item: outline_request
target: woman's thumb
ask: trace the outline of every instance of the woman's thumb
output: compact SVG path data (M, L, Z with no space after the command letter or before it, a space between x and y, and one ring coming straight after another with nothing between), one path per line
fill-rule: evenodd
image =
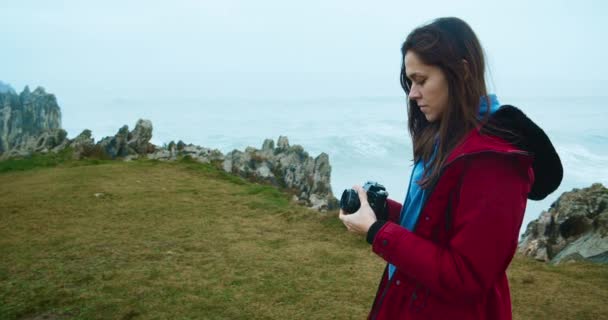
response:
M360 186L358 186L358 185L354 187L358 194L361 204L362 206L364 203L368 203L367 195L367 191Z

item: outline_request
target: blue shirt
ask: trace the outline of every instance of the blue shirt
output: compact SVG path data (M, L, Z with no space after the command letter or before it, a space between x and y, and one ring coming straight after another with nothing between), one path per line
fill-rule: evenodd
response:
M421 188L417 182L422 178L425 171L425 164L421 159L415 163L410 179L408 190L400 215L401 218L400 225L413 232L414 230L424 203L427 197L427 190ZM392 277L396 268L393 264L389 264L389 279ZM436 148L435 151L430 160L435 156Z

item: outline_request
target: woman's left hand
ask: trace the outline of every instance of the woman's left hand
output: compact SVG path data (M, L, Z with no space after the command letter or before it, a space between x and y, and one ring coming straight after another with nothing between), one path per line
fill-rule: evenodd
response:
M345 214L341 208L339 215L340 220L342 221L349 231L359 234L366 234L373 223L377 220L376 216L368 202L366 192L360 185L356 185L352 188L357 191L361 204L361 206L359 210L351 214Z

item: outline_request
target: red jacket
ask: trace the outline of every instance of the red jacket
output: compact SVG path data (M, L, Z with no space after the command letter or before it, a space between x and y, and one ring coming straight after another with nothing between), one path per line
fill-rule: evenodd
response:
M483 319L500 320L512 318L510 296L506 270L515 253L528 195L535 179L532 167L533 157L498 138L481 134L474 129L450 154L438 182L432 190L421 212L415 231L411 232L398 224L402 204L389 200L389 220L374 234L372 247L374 252L398 268L389 282L386 268L368 319Z

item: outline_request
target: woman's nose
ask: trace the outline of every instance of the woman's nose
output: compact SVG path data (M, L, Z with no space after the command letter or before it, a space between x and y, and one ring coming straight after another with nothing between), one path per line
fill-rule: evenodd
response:
M409 95L409 99L411 99L413 100L421 98L420 90L417 88L419 87L414 84L411 88Z

